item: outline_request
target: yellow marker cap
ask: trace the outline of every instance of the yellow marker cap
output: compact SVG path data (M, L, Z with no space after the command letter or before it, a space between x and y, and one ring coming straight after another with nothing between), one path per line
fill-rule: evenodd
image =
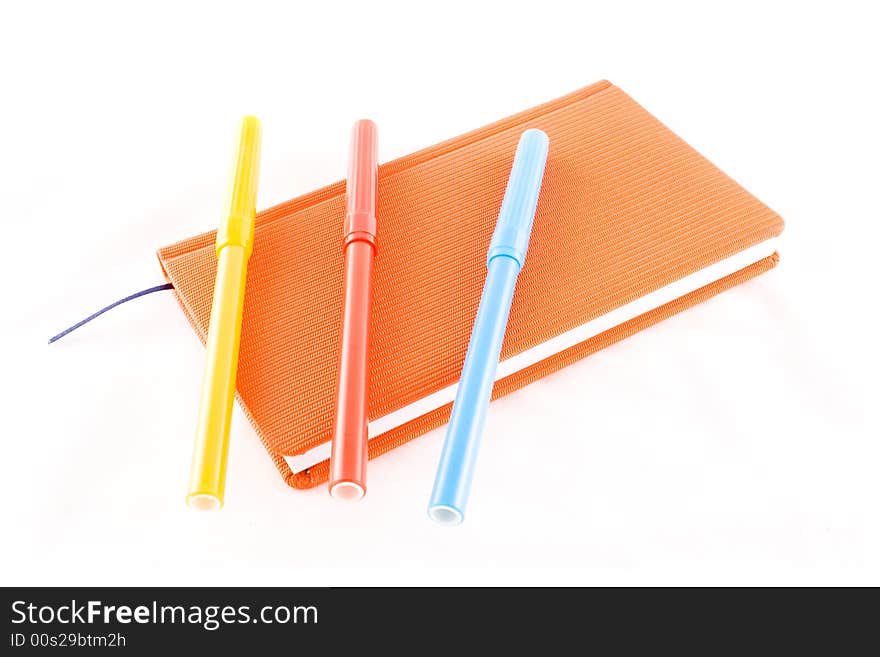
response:
M216 248L217 253L225 246L230 245L243 246L249 256L252 249L259 169L261 138L261 125L258 119L252 116L247 116L242 119L235 159L230 180L226 214L217 231Z

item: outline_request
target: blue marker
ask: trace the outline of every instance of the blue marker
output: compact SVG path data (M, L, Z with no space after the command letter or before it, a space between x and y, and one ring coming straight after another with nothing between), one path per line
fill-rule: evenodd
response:
M530 129L523 133L519 142L499 215L487 255L487 274L458 387L428 510L429 516L439 524L454 525L462 523L476 461L517 278L524 262L541 185L549 144L548 136L540 130Z

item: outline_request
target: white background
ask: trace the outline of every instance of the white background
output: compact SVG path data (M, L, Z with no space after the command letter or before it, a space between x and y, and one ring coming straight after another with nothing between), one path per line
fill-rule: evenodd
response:
M3 584L333 584L880 584L877 280L878 206L878 20L859 4L761 3L559 3L529 3L255 3L4 3L0 23L3 333L0 483ZM579 88L604 77L617 84L787 220L778 269L493 404L466 522L456 530L434 526L424 512L444 433L438 430L371 463L369 496L358 506L336 504L322 488L301 492L286 488L243 415L235 411L225 510L198 515L183 506L204 351L169 292L121 307L50 347L46 338L112 300L163 281L154 250L217 225L223 201L232 140L240 114L255 113L265 124L259 207L267 207L344 177L349 124L365 115L379 122L383 162Z

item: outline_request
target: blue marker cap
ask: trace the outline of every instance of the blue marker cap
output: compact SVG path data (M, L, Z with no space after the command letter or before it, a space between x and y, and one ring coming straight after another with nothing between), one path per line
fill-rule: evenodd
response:
M521 269L524 262L541 185L545 162L549 146L549 138L542 130L530 129L522 133L516 152L502 205L487 255L487 263L497 256L505 255L515 260Z

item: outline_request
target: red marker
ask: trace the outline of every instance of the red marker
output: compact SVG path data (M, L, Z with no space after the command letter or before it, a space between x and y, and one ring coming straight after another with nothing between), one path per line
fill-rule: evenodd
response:
M368 383L369 325L373 264L375 252L377 177L377 127L371 120L360 120L353 127L347 185L347 203L344 227L344 300L342 333L329 482L330 495L338 499L359 500L366 493Z

